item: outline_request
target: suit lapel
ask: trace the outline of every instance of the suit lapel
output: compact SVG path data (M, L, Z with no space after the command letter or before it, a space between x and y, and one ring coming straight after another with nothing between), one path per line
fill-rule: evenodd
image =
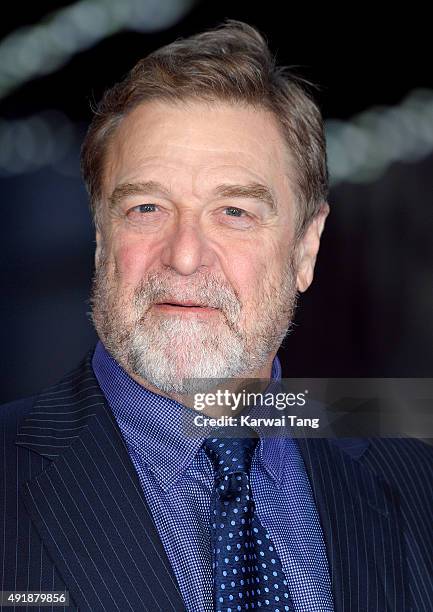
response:
M118 428L95 379L89 356L80 368L62 382L40 396L31 412L22 424L18 433L17 443L50 459L49 467L27 483L22 492L26 507L51 557L58 568L76 605L82 610L142 610L181 611L185 609L175 578L142 493L139 481Z
M358 441L315 439L299 439L298 443L311 483L323 530L330 568L335 612L390 612L407 609L404 573L404 561L399 527L398 502L393 491L357 460L362 454L369 442Z

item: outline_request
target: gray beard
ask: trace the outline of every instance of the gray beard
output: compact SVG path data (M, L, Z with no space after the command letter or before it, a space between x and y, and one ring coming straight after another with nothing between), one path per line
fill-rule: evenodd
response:
M241 323L242 309L240 300L228 283L210 273L200 274L180 285L178 276L165 270L150 273L134 291L133 300L125 301L119 293L116 272L111 270L106 260L102 260L96 270L92 290L92 317L96 330L106 349L125 370L146 381L166 394L189 395L211 389L226 379L251 376L265 365L271 355L277 351L291 325L297 298L294 264L290 258L279 287L264 285L256 303L255 320ZM193 300L218 309L218 313L207 319L186 319L180 316L156 314L150 307L155 303L163 301L166 296L180 300Z

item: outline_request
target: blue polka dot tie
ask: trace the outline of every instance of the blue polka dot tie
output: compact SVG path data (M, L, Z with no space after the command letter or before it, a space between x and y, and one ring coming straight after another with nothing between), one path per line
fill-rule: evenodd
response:
M280 561L268 534L255 515L249 476L252 458L257 442L257 438L208 438L203 447L211 461L215 471L215 487L211 503L211 521L213 545L214 604L215 612L234 612L246 610L259 609L275 612L293 612L293 607Z

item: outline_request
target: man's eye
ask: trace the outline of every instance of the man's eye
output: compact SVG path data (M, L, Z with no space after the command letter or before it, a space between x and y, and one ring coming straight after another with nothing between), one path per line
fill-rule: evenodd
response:
M229 216L241 217L245 212L244 210L234 207L227 207L226 209L225 207L226 214Z
M144 213L153 212L157 209L155 204L142 204L130 209L134 212Z

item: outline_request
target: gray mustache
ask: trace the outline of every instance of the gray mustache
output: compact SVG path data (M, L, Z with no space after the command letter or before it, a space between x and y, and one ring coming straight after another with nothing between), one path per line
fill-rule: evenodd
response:
M219 309L231 319L229 320L234 320L238 317L241 310L241 305L240 301L233 290L210 278L203 283L203 279L201 279L202 285L198 287L196 283L194 287L176 287L174 282L165 279L158 275L150 274L140 285L137 289L136 294L136 304L138 307L162 302L169 303L173 301L191 301L203 306Z

